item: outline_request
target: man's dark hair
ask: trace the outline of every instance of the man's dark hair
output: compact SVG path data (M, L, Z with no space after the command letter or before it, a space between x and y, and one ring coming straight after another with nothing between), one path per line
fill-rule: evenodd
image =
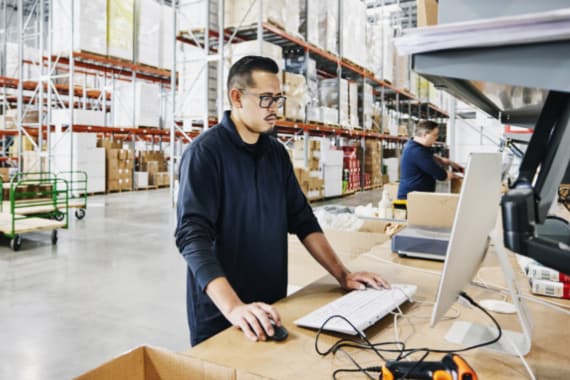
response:
M438 124L432 121L428 120L420 120L415 128L415 136L421 137L439 127Z
M252 78L252 71L262 71L276 74L279 72L279 68L275 61L269 58L260 56L245 56L232 65L229 71L227 83L227 87L228 99L230 96L230 89L235 87L241 89L254 86L255 84ZM231 103L231 97L230 100L230 105Z

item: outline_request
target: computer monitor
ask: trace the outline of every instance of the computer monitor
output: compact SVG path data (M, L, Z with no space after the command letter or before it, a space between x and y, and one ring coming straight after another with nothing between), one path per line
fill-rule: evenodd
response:
M495 228L499 210L502 162L501 153L473 153L470 157L457 207L435 305L432 313L431 326L440 321L449 308L455 303L461 293L473 279L485 257L490 239ZM530 330L524 304L519 299L513 272L502 246L502 242L495 242L503 272L513 296L515 305L519 310L525 325L523 335L519 333L504 331L503 338L489 348L499 351L516 354L513 345L520 347L520 354L526 354L530 349ZM494 329L462 321L454 322L446 338L455 343L469 346L489 341L498 335Z

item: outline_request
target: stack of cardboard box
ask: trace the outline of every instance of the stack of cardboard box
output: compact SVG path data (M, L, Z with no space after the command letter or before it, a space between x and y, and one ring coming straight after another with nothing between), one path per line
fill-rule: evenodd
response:
M284 93L287 99L284 112L286 118L291 119L304 121L305 117L305 108L308 98L306 80L303 75L294 73L284 72L283 79L283 83Z
M106 167L107 187L107 191L130 190L134 189L132 181L134 166L134 156L133 151L122 149L106 149Z
M140 153L139 160L139 170L142 172L148 172L148 185L155 186L169 186L169 175L166 160L162 151L146 151Z
M382 160L382 148L380 142L377 140L366 140L365 146L366 150L364 156L365 186L378 186L382 185L381 158ZM368 182L366 180L368 176Z
M122 143L108 139L102 139L97 142L97 147L101 147L105 148L106 154L106 191L133 190L133 182L132 182L134 167L134 151L122 149Z
M317 138L313 138L308 141L308 162L306 168L304 163L305 151L305 144L304 140L296 140L293 147L293 162L295 169L295 174L303 192L309 200L315 200L323 198L324 191L324 182L322 178L321 163L321 141Z

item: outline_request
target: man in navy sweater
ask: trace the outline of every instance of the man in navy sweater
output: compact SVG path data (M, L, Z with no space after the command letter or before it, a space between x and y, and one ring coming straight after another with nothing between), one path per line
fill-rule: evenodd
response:
M439 132L438 125L433 121L421 120L416 127L414 137L407 142L404 148L401 159L400 168L400 181L398 189L398 199L407 199L407 194L413 191L434 192L436 180L441 180L456 178L461 178L451 170L447 171L442 167L451 166L454 171L463 172L464 168L451 160L433 154L431 148L438 138Z
M230 68L227 85L231 106L220 123L196 138L182 156L180 167L180 186L177 211L178 220L175 236L178 249L187 263L187 310L191 344L195 345L232 325L240 328L247 337L253 341L264 340L274 332L271 321L281 326L279 313L271 304L286 296L288 277L287 232L296 234L313 257L346 289L362 289L366 286L389 287L388 283L377 274L366 272L350 272L335 253L323 233L296 179L288 154L282 144L269 135L276 122L278 108L284 104L276 63L270 59L256 56L248 56L241 59Z

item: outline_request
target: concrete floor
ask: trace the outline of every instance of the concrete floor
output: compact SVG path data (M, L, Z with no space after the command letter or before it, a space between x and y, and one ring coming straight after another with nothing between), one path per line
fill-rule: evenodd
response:
M72 218L69 230L60 230L58 246L52 246L48 232L25 234L20 252L12 252L7 239L0 241L0 379L44 380L72 378L130 349L143 344L159 346L174 351L183 351L189 348L185 306L185 263L175 247L174 239L175 211L169 204L168 189L90 197L85 219L78 221ZM327 203L355 205L378 201L381 191L375 190L329 201Z

